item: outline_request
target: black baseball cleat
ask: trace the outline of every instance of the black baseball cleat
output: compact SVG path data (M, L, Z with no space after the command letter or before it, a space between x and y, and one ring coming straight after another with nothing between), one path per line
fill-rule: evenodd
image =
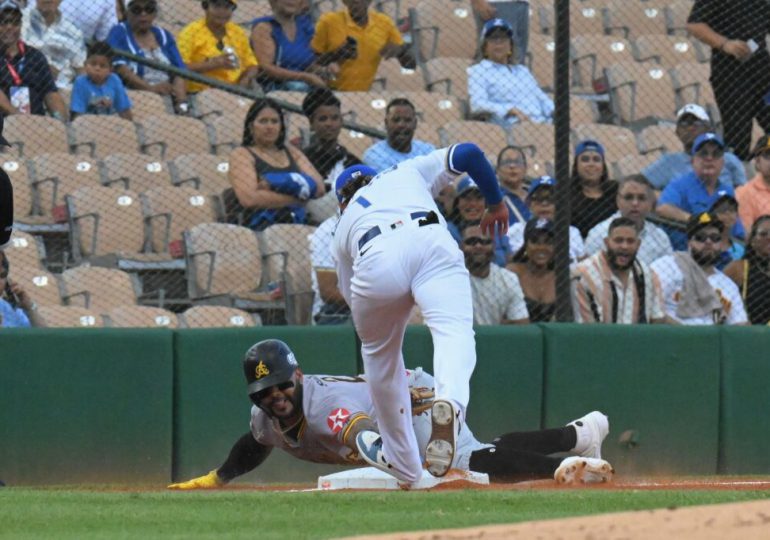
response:
M451 467L456 450L456 441L460 426L460 413L452 402L447 400L435 400L432 406L432 430L430 439L426 448L426 459L427 469L432 476L440 477L445 476Z

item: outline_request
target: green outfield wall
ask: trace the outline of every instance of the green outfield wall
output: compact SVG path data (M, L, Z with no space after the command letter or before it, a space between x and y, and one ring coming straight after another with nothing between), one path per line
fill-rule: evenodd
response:
M289 342L306 373L356 374L357 368L355 336L350 326L316 328L286 327L210 330L0 330L0 479L9 484L120 483L162 483L206 473L222 463L234 441L248 430L250 408L240 366L243 354L255 341L273 337ZM582 326L565 324L477 328L478 359L472 383L468 422L479 440L490 440L501 433L561 425L593 409L609 414L611 430L602 450L621 474L770 474L770 433L765 426L770 407L770 328L705 328ZM243 479L249 482L307 481L338 469L299 462L277 451L256 471ZM403 351L406 365L432 371L432 343L426 327L409 327Z

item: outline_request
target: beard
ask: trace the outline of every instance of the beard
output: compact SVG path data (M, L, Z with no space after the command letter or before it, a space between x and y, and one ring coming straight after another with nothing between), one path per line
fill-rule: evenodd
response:
M722 254L717 250L698 250L691 248L690 252L693 259L698 265L702 267L707 266L714 266L719 260Z
M611 269L616 270L622 271L630 269L633 265L636 259L636 253L628 254L629 260L626 264L620 264L617 259L619 255L618 251L607 248L606 252L608 263Z

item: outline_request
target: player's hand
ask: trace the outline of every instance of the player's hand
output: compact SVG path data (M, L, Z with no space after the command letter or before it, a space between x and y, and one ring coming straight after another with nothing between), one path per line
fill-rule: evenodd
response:
M480 225L482 232L492 238L494 238L494 234L496 230L501 235L506 234L508 230L509 214L507 207L504 201L494 205L490 205L486 210L481 220Z
M177 490L209 489L213 489L224 486L227 483L219 477L216 470L214 470L207 474L207 475L192 479L185 482L171 484L167 486L168 489Z
M751 50L749 46L745 41L739 40L728 40L723 47L723 51L728 54L740 60L744 60L748 58L752 54Z

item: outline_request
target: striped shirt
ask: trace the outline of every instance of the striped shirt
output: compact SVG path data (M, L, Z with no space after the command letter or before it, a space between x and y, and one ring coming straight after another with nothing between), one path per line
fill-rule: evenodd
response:
M649 323L654 319L662 319L664 315L660 282L644 263L636 261L625 285L611 270L605 251L601 251L576 265L573 270L572 283L573 309L576 321L586 323L607 323L624 324Z

